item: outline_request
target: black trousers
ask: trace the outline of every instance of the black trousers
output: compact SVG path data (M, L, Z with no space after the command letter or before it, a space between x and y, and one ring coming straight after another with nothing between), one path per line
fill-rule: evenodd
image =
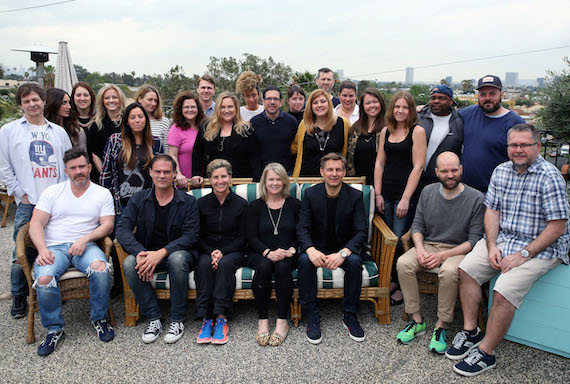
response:
M206 254L200 254L197 267L195 273L195 278L197 290L196 309L196 317L201 318L211 318L215 315L223 315L227 317L231 317L233 309L233 299L236 283L235 274L236 270L242 266L244 261L244 252L233 252L223 256L219 261L217 270L212 269L212 260L210 255Z
M268 319L268 309L271 291L271 283L273 271L275 273L275 288L278 307L277 318L282 319L287 319L293 292L293 279L291 273L296 263L296 257L286 258L275 263L268 259L257 253L248 254L249 266L255 270L253 281L253 291L258 312L259 319Z

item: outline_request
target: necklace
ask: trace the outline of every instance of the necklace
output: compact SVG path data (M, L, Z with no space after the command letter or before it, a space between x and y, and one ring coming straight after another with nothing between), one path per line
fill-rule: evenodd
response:
M220 136L220 143L217 148L217 149L219 152L223 152L224 148L224 144L226 137L224 136L225 137Z
M371 141L374 137L375 139L375 135L371 135L367 137L364 137L364 141L367 143Z
M283 204L279 210L279 213L278 218L276 224L271 213L271 211L268 205L267 206L268 212L272 225L274 229L274 235L278 235L278 227L280 222L284 204Z

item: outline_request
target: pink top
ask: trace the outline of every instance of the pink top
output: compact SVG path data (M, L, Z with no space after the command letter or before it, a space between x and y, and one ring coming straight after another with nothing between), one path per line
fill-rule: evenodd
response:
M194 145L198 132L197 130L191 128L184 130L179 127L174 123L168 134L167 142L169 146L175 146L179 148L178 157L178 161L182 174L189 179L192 175L192 156Z

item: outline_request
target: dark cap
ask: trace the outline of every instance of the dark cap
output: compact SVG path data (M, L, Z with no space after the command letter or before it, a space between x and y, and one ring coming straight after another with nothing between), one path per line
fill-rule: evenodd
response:
M454 105L456 105L456 103L454 99L453 98L453 91L451 87L445 84L441 84L436 86L431 89L430 94L431 95L438 93L444 94L450 97Z
M483 87L492 87L497 88L502 91L502 83L499 77L492 75L487 75L478 80L478 84L476 89L478 90Z

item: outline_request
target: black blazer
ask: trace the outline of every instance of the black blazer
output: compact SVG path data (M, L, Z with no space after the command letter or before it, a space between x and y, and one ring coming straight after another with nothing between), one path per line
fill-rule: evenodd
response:
M368 223L366 219L363 198L363 193L343 183L340 192L338 199L336 217L336 228L335 233L339 243L360 256L367 240L368 228ZM328 224L327 215L326 190L323 182L306 190L302 203L299 221L297 225L297 235L301 253L303 253L312 246L320 250L324 249L327 238L327 230Z

